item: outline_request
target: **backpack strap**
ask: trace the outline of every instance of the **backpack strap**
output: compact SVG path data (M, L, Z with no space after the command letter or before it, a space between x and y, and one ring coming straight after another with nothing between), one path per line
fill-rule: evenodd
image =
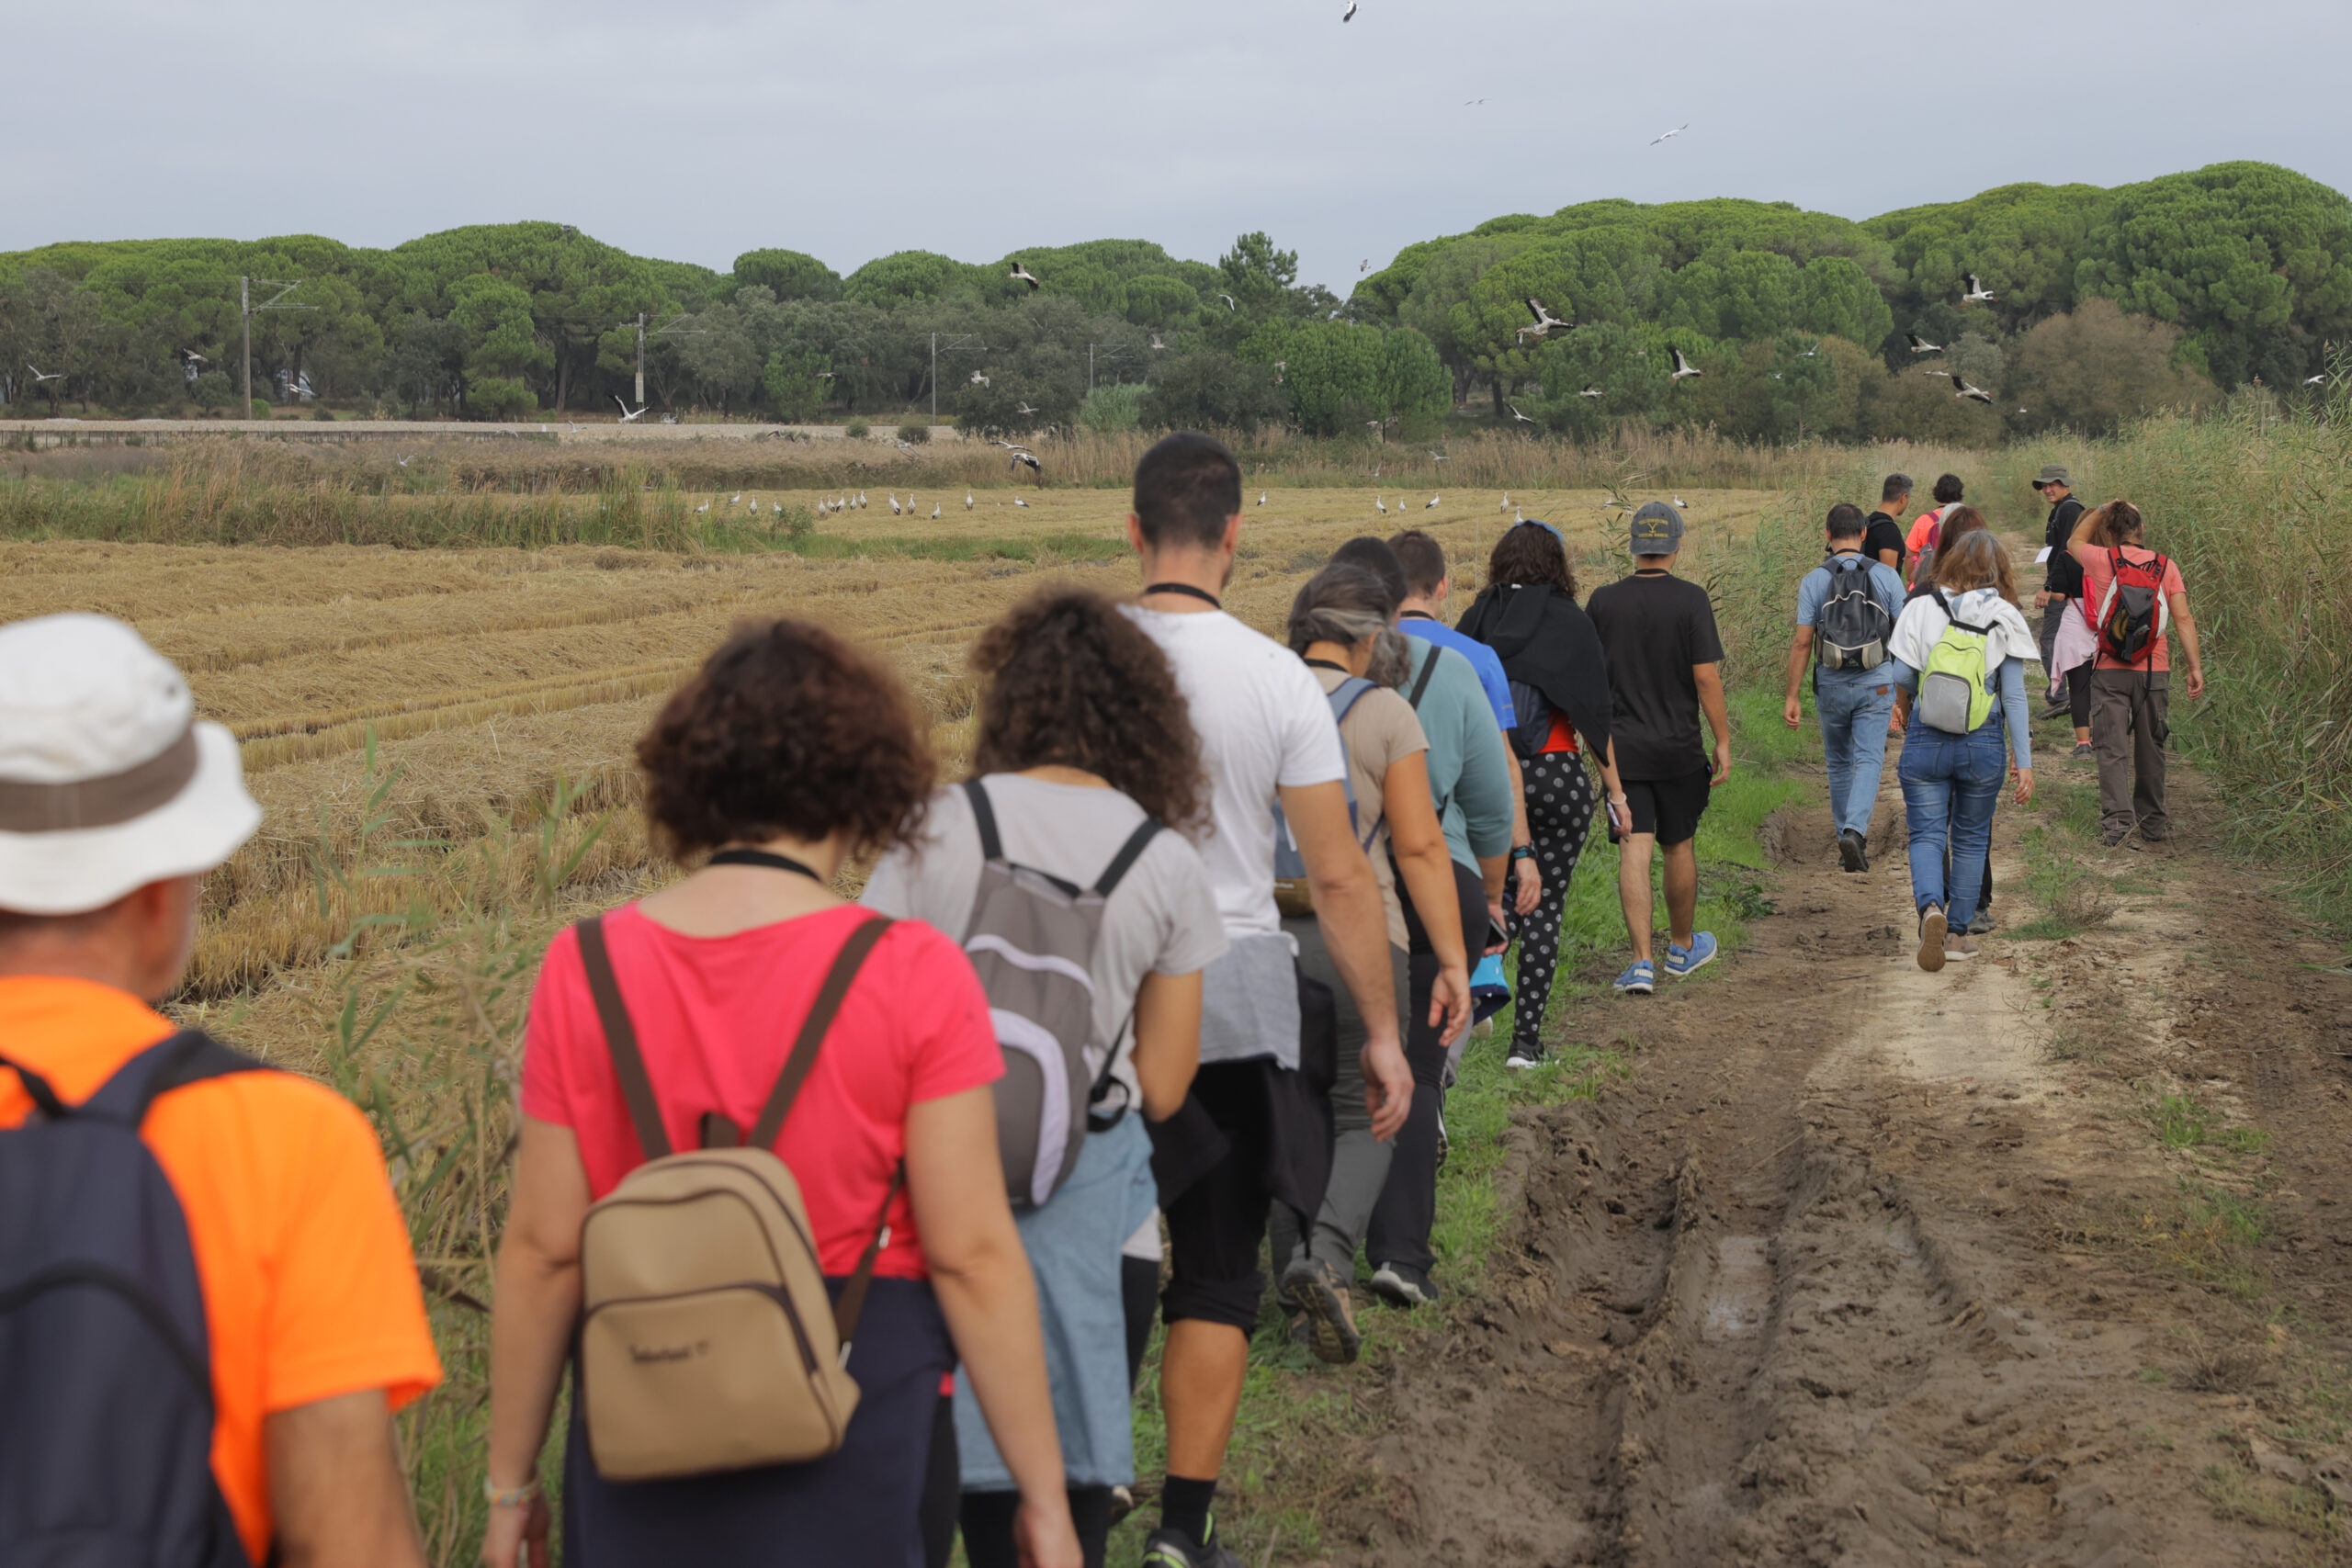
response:
M888 1246L890 1235L888 1215L907 1180L903 1159L894 1171L874 1234L836 1303L834 1312L840 1350L839 1364L845 1368L849 1359L854 1334L873 1272L881 1251ZM890 923L886 920L872 922L877 927Z
M1376 687L1376 683L1364 677L1349 676L1327 695L1336 724L1343 724L1355 705Z
M1949 625L1969 634L1989 637L1995 627L1975 625L1960 620L1954 613L1951 603L1939 585L1930 589L1935 601L1946 615Z
M617 987L600 916L582 919L576 928L583 966L627 1108L646 1161L666 1157L673 1152L663 1123L632 1023Z
M1428 656L1408 695L1408 704L1417 713L1423 696L1432 678L1442 650L1435 643L1427 643Z
M867 957L893 921L877 917L862 922L844 942L820 989L772 1092L746 1139L749 1147L766 1148L775 1143L846 995Z
M205 1079L267 1069L262 1062L217 1043L199 1030L182 1031L135 1055L80 1105L66 1105L43 1077L2 1056L0 1066L14 1070L45 1119L54 1122L86 1115L137 1128L154 1100L164 1093Z
M990 862L1003 860L1004 854L997 822L988 795L979 778L975 777L966 781L963 786L976 821L984 861Z
M1133 867L1164 826L1155 818L1148 818L1138 826L1098 879L1093 890L1096 895L1106 899Z

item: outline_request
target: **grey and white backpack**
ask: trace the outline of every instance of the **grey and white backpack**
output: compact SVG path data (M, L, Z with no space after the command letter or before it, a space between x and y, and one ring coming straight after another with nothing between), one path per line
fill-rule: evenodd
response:
M1017 1209L1042 1206L1075 1168L1098 1105L1109 1092L1119 1041L1114 1040L1098 1063L1091 1051L1096 993L1091 966L1109 897L1163 826L1148 817L1090 889L1007 859L991 806L980 780L965 784L985 862L962 943L986 993L1006 1070L994 1088L1000 1147L1011 1200Z

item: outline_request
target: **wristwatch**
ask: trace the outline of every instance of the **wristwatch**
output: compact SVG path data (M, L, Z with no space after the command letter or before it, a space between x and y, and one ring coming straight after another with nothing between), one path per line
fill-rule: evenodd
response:
M1532 844L1513 846L1510 852L1510 859L1513 861L1523 860L1532 860L1536 855Z

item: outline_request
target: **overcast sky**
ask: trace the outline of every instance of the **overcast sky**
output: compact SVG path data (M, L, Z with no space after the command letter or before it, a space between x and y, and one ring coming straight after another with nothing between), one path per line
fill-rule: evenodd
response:
M238 0L0 0L17 150L0 164L0 251L61 240L313 232L376 247L458 225L547 218L633 251L724 268L747 248L805 249L844 273L874 256L920 247L981 263L1022 246L1135 236L1210 261L1240 231L1261 228L1301 254L1302 276L1347 293L1362 262L1505 212L1544 212L1593 197L1781 199L1856 218L2018 181L2120 183L2233 158L2277 162L2352 191L2352 134L2343 118L2352 9L2344 0L1370 0L1343 26L1343 0L776 0L773 3L440 0L290 6Z

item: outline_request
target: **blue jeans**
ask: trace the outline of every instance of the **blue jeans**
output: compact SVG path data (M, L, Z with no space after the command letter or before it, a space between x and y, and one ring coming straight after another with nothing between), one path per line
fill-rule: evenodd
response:
M1828 778L1830 802L1837 829L1868 835L1883 767L1895 687L1881 671L1820 670L1815 695Z
M1909 831L1909 862L1917 908L1944 906L1951 930L1964 931L1976 913L1988 857L1991 825L2009 760L2001 712L1996 706L1987 722L1967 736L1948 735L1915 720L1907 729L1899 768Z

